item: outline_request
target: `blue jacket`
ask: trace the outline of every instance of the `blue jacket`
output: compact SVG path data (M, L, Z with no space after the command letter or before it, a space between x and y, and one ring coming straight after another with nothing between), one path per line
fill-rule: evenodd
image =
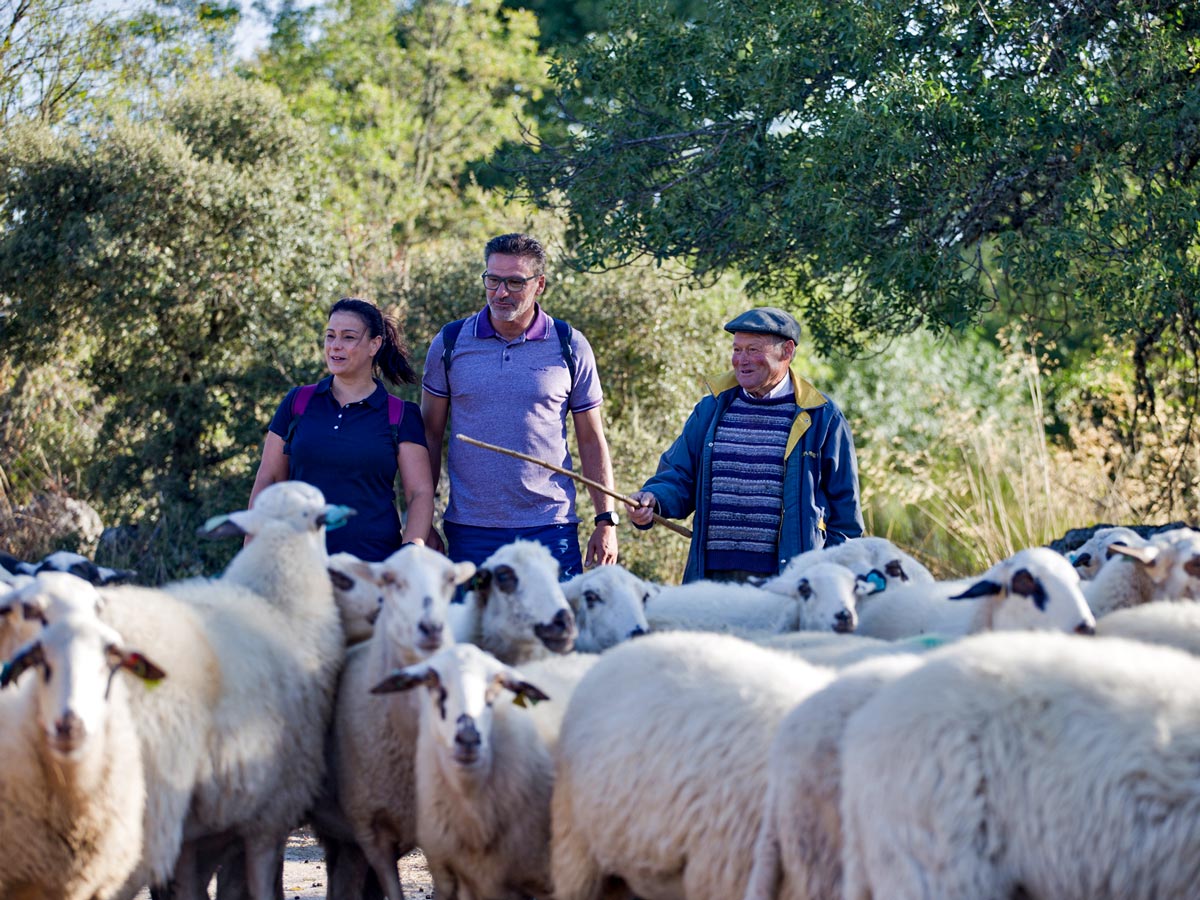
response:
M785 451L785 479L782 520L778 543L779 571L793 557L805 551L839 543L863 533L856 459L852 437L846 419L836 405L809 383L789 370L796 397L796 413ZM661 516L681 519L694 512L693 535L683 578L684 583L705 577L707 511L710 495L712 450L717 424L740 389L732 372L706 382L711 393L695 406L680 435L661 457L657 472L641 489L655 494Z

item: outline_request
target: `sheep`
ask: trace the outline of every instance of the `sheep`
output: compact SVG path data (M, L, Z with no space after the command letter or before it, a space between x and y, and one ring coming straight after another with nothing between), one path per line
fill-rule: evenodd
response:
M1094 579L1084 584L1083 591L1096 617L1103 617L1116 610L1159 600L1200 599L1200 533L1189 529L1177 529L1161 533L1138 545L1111 544L1109 548L1110 556L1120 556L1102 567Z
M32 598L28 597L21 589L29 585L35 584L35 577L27 575L14 575L0 587L0 660L7 660L21 646L33 637L43 624L39 611Z
M1116 611L1097 620L1096 632L1098 636L1122 638L1173 647L1200 656L1200 603L1159 601Z
M842 671L836 679L798 704L781 722L772 739L760 828L754 848L753 865L744 900L817 900L841 896L841 838L840 815L841 778L840 743L848 718L882 686L910 672L921 664L922 658L908 653L871 659Z
M843 860L846 898L925 898L1044 897L1130 900L1194 895L1200 870L1200 695L1190 687L1200 682L1200 660L1179 651L1110 638L1084 641L1065 634L995 634L971 637L928 658L923 666L881 688L848 722L842 742Z
M274 899L286 836L301 819L320 786L324 765L323 741L330 716L336 679L344 656L344 640L326 566L324 525L340 521L350 510L326 504L319 490L301 482L280 482L260 492L253 508L213 518L201 529L207 536L254 535L217 579L200 578L169 584L158 590L113 587L104 611L122 607L123 620L150 644L155 634L136 620L152 606L177 599L194 614L201 640L215 658L206 677L216 683L216 696L208 699L209 724L178 739L200 748L187 819L188 841L179 849L172 880L183 897L199 896L211 873L203 869L210 837L221 835L245 844L248 885L255 900ZM156 710L157 728L164 728L173 711ZM166 642L184 640L184 633L167 625ZM185 776L179 772L168 787L182 791Z
M383 596L380 583L381 577L377 564L362 560L347 551L330 555L327 568L333 586L334 598L338 608L345 640L348 647L368 640L372 635L374 623L380 612Z
M598 566L576 576L561 586L575 619L578 630L575 648L581 652L598 653L627 639L645 634L649 629L645 608L650 596L658 591L658 587L643 581L621 566L612 564Z
M457 586L467 581L476 570L470 562L455 563L432 550L416 545L403 547L378 566L387 575L380 612L371 639L349 652L339 687L333 727L333 773L337 797L351 831L388 897L402 897L396 861L416 845L416 791L414 777L414 756L419 717L418 698L405 694L372 695L370 689L384 680L395 668L415 664L432 655L453 639L445 625L449 605Z
M560 734L552 807L552 874L557 900L593 900L619 880L638 897L726 900L744 893L761 816L770 740L778 723L800 700L829 683L832 672L726 634L676 632L651 635L607 650L578 685L568 705Z
M875 589L870 581L835 563L815 563L804 569L788 594L749 585L702 581L663 589L648 601L646 612L652 631L691 630L722 632L744 635L809 630L854 631L857 620L856 604L859 599Z
M925 634L891 641L854 634L842 634L826 632L796 632L782 635L769 635L754 641L762 646L796 655L814 665L843 669L870 658L901 654L921 654L955 641L956 637L934 634Z
M596 658L580 655L535 661L516 671L473 645L460 645L446 648L425 661L396 671L373 689L378 692L404 691L423 685L416 763L419 843L426 856L438 897L517 899L529 896L546 900L554 896L549 868L550 802L554 774L552 752L566 696ZM504 689L514 693L518 704L554 700L530 710L499 700ZM534 672L546 691L533 683Z
M558 564L547 548L536 541L517 540L498 549L481 565L468 583L463 603L452 605L451 619L455 640L461 643L475 643L509 665L516 665L554 653L565 653L571 650L578 633L574 618L558 580Z
M892 542L881 537L852 538L833 546L804 552L792 558L779 574L763 582L761 586L766 589L789 593L791 583L810 566L819 562L837 563L848 568L857 575L867 576L879 591L906 584L933 583L935 579L928 569Z
M1111 526L1098 529L1088 540L1067 556L1069 560L1076 570L1082 580L1092 580L1111 557L1109 550L1111 545L1120 543L1129 546L1143 546L1148 541L1130 528L1120 526Z
M1078 574L1063 556L1044 547L1027 548L1000 562L977 578L890 589L863 611L859 621L858 634L892 640L922 634L939 634L953 637L986 630L1054 629L1071 632L1092 633L1096 621L1081 591Z
M0 864L0 897L39 896L76 900L106 900L127 895L124 889L141 862L146 786L130 697L146 689L117 674L124 671L150 683L166 677L156 664L126 644L119 633L98 619L99 597L90 583L66 573L52 573L21 589L37 608L54 607L45 627L14 654L0 672L0 702Z

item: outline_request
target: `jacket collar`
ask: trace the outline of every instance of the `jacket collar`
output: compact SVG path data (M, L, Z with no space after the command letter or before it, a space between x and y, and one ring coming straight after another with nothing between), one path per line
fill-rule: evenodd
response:
M812 409L822 406L827 402L825 396L807 381L799 376L790 366L788 371L793 387L796 406L803 409ZM715 396L739 386L734 372L730 370L718 375L704 377L703 381L711 393Z

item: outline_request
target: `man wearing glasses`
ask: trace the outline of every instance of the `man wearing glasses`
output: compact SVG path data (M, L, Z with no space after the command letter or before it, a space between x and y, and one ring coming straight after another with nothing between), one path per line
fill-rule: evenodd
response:
M592 349L582 334L548 315L536 300L546 290L545 251L538 241L525 234L507 234L491 239L485 247L485 308L442 329L431 343L425 364L421 405L435 486L438 481L447 422L451 431L514 450L567 469L573 468L566 440L566 418L569 410L578 440L582 475L609 487L613 485L611 461L601 418L602 391ZM493 551L519 537L546 544L559 563L563 581L583 571L579 544L574 483L571 478L527 462L455 440L449 446L447 462L450 496L443 520L450 559L481 564ZM606 495L589 487L596 514L586 553L587 566L617 562L615 503ZM440 546L436 533L430 533L430 546Z

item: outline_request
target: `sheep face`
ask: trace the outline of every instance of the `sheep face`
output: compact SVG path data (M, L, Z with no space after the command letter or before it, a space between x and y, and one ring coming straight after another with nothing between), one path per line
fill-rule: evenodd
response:
M653 590L653 586L647 584L619 565L601 565L577 576L563 586L563 592L575 616L579 634L576 644L578 651L598 653L627 639L646 634L649 630L644 607Z
M446 624L449 606L458 585L466 582L475 572L474 563L454 563L441 554L420 545L409 545L399 549L385 560L374 566L373 582L378 586L381 598L381 609L375 628L405 662L416 662L438 651L450 637Z
M462 644L445 648L424 662L398 670L373 689L374 694L425 687L422 709L421 733L432 738L442 760L456 768L476 773L486 773L491 767L493 706L506 689L524 700L535 702L549 699L540 689L524 680L518 671L500 662L484 651L472 645Z
M211 538L257 534L267 528L286 528L300 532L319 532L322 527L333 528L345 523L346 519L355 512L349 507L327 504L320 490L303 482L285 481L270 485L257 495L253 508L216 516L208 520L197 532L202 536Z
M56 757L68 760L81 758L92 737L103 732L111 681L119 669L125 669L146 680L155 681L164 677L163 671L140 654L125 649L119 634L96 616L99 600L91 583L58 572L58 580L51 589L42 583L40 590L52 594L46 604L55 611L53 617L37 636L21 647L0 671L0 689L16 682L30 668L42 676L34 685L37 718L47 749Z
M1200 600L1200 533L1189 529L1177 529L1156 535L1149 541L1140 546L1125 546L1115 545L1110 548L1112 553L1128 557L1143 567L1154 585L1154 599L1165 600Z
M376 580L376 565L359 559L353 554L342 552L330 556L327 567L347 644L355 644L370 638L383 601L383 592Z
M964 592L948 599L983 598L987 606L986 625L995 630L1048 630L1091 635L1095 629L1095 619L1080 588L1080 579L1072 565L1061 555L1046 548L1029 548L1021 551L995 565Z
M564 653L571 650L578 635L576 623L558 580L558 565L547 548L537 542L518 540L499 549L488 558L467 584L480 610L485 646L512 646L536 639L554 653Z
M1100 569L1113 554L1110 549L1115 545L1141 547L1147 542L1135 532L1130 529L1119 526L1099 529L1081 546L1067 557L1082 580L1094 579Z
M874 584L865 577L856 576L849 568L833 563L817 563L805 569L795 588L799 601L801 630L830 630L842 633L852 633L857 626L857 599L874 591Z

